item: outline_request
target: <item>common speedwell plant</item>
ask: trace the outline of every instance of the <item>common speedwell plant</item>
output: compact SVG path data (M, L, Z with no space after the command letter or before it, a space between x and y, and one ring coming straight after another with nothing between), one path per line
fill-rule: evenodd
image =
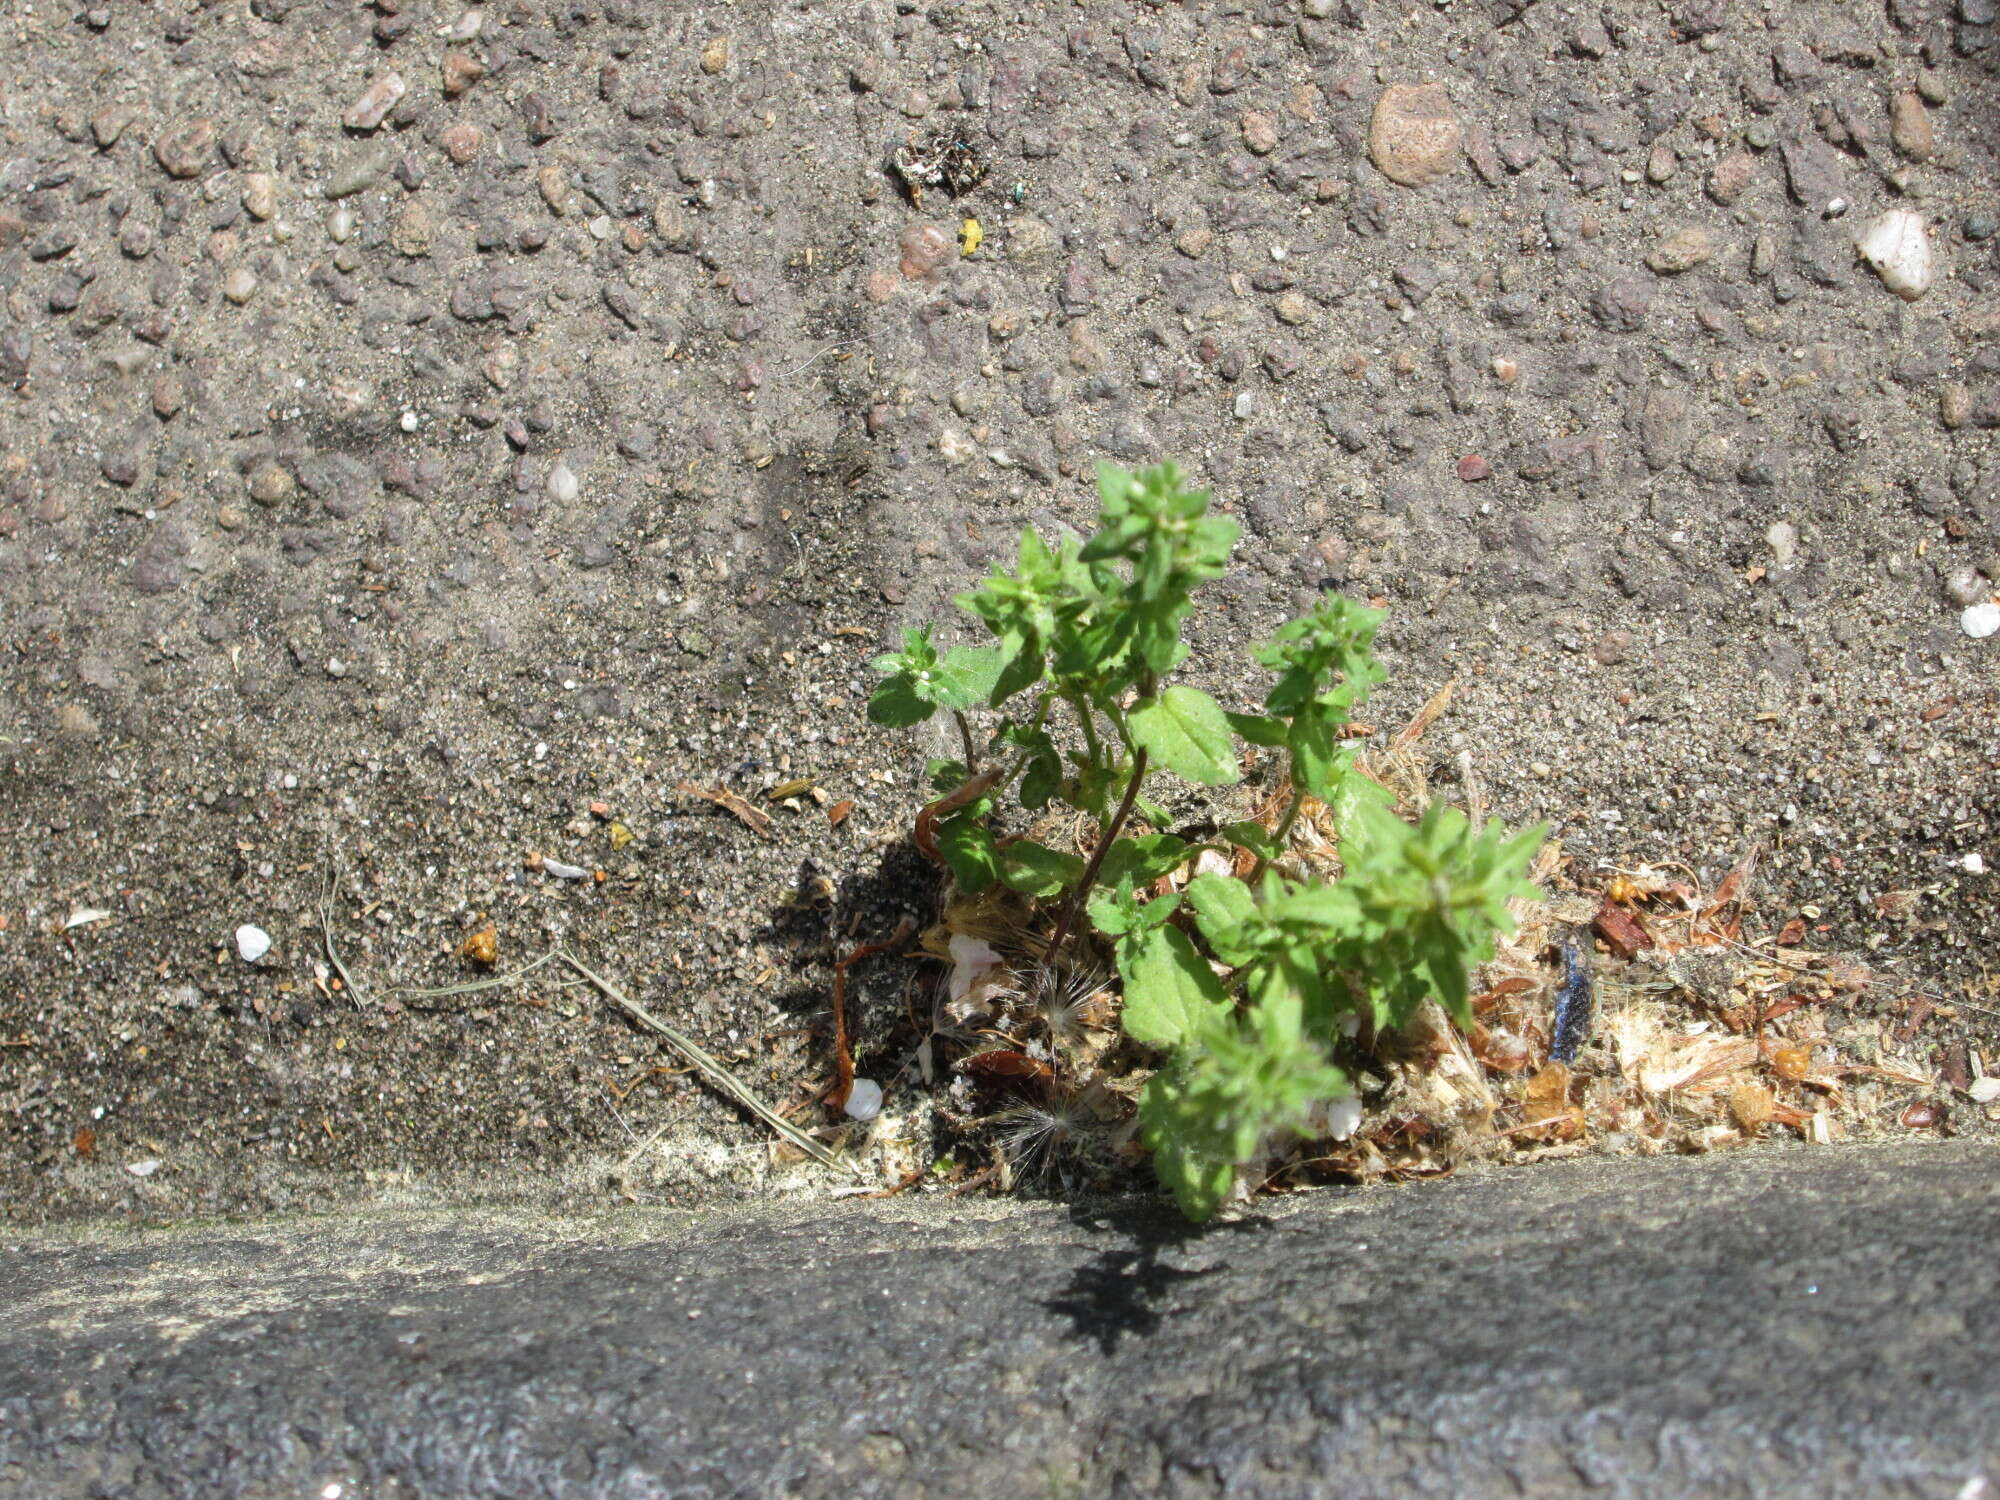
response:
M937 792L918 834L968 894L1000 884L1054 911L1044 963L1058 964L1082 914L1112 946L1123 990L1122 1029L1131 1040L1166 1055L1140 1095L1140 1129L1161 1176L1190 1218L1208 1218L1231 1191L1237 1170L1274 1138L1307 1131L1315 1108L1351 1091L1333 1052L1364 1020L1377 1031L1404 1025L1427 998L1469 1024L1468 973L1509 927L1508 898L1535 894L1524 875L1544 830L1509 835L1435 802L1414 825L1394 813L1390 793L1359 770L1342 730L1383 673L1371 650L1380 614L1333 595L1254 651L1274 676L1259 713L1230 712L1201 690L1168 680L1189 651L1181 637L1195 587L1222 574L1240 531L1169 462L1136 474L1105 464L1097 472L1102 509L1096 535L1050 548L1030 527L1022 535L1016 565L955 602L986 625L993 644L937 650L927 629L906 631L904 650L879 657L870 717L888 727L913 727L943 710L955 717L965 758L930 764ZM1291 795L1275 825L1238 821L1205 847L1163 831L1168 815L1145 795L1148 777L1160 771L1211 787L1239 781L1239 740L1285 755ZM1033 813L1057 801L1095 821L1088 857L1023 838L997 838L988 820L1009 795ZM1341 859L1337 882L1305 876L1284 857L1294 822L1311 802L1326 807ZM1163 895L1158 880L1196 859L1207 846L1250 877L1205 872ZM969 715L979 709L1001 716L982 738Z

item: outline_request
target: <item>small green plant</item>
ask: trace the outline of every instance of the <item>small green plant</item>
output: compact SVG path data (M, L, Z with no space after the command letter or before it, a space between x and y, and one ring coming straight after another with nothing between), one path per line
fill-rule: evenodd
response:
M1051 915L1043 965L1056 965L1083 915L1112 946L1123 991L1123 1034L1166 1057L1140 1094L1140 1128L1160 1176L1192 1219L1208 1218L1231 1191L1238 1169L1275 1138L1308 1132L1315 1109L1351 1090L1333 1057L1348 1036L1402 1027L1428 998L1469 1024L1468 975L1509 927L1508 899L1536 894L1524 875L1544 831L1511 835L1436 803L1414 824L1397 815L1390 792L1356 767L1358 751L1342 733L1383 672L1371 650L1380 614L1333 595L1254 651L1274 676L1259 712L1231 712L1198 688L1168 681L1189 651L1181 639L1196 587L1223 573L1240 529L1168 463L1136 474L1101 464L1097 534L1050 549L1031 528L1022 534L1016 565L955 602L985 625L993 644L937 650L927 629L906 632L904 650L879 657L870 717L887 727L913 727L942 710L955 717L965 758L930 764L937 797L920 820L918 837L969 894L1000 884ZM1290 792L1275 823L1235 821L1211 844L1195 844L1164 831L1169 816L1144 794L1156 772L1215 788L1240 781L1239 741L1284 755ZM1030 813L1063 803L1096 823L1087 855L993 832L991 816L1010 794ZM1288 856L1294 824L1309 805L1335 830L1341 877L1321 879ZM1155 887L1211 847L1249 876L1203 872L1166 895ZM1002 715L981 743L969 715L984 708Z

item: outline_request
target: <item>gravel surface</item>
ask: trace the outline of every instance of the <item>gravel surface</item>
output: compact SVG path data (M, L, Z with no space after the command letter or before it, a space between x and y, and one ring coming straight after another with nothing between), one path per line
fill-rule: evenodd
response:
M1445 795L1461 750L1499 815L1550 819L1579 864L1680 861L1712 881L1758 840L1763 914L1872 957L1852 1025L1884 1026L1929 996L1924 1036L1994 1066L2000 635L2000 311L1991 3L1364 3L674 7L628 2L91 1L6 8L0 139L0 838L0 1215L179 1214L474 1197L689 1202L803 1181L744 1119L578 988L418 1000L391 991L467 978L461 945L491 923L503 967L567 944L782 1102L827 1079L830 958L936 894L905 838L925 747L865 725L866 659L1040 527L1089 524L1093 462L1177 457L1246 522L1240 570L1211 591L1190 673L1239 694L1241 649L1328 585L1385 603L1389 726L1457 677L1454 711L1433 733ZM855 998L864 1073L901 1067L908 967L865 974ZM984 177L910 198L893 167L942 133ZM1854 237L1894 208L1922 217L1879 273ZM319 914L333 872L332 932L360 995L335 988ZM768 807L764 836L682 783ZM850 815L766 791L805 776Z
M598 1497L1371 1496L1984 1500L2000 1477L2000 1368L1984 1335L2000 1285L1991 1239L2000 1197L1990 1146L1742 1152L1719 1160L1573 1163L1409 1187L1316 1193L1224 1230L1195 1233L1156 1203L763 1205L698 1216L643 1208L572 1220L483 1212L356 1215L332 1221L0 1238L0 1491L43 1499L315 1495L347 1500Z

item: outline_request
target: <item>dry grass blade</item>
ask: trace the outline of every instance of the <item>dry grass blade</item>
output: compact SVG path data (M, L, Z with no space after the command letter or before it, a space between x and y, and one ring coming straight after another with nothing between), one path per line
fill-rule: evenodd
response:
M398 990L393 993L398 1000L448 998L508 986L516 983L531 973L556 959L560 955L551 952L503 974L439 988Z
M685 780L677 784L676 790L706 800L728 811L759 835L767 838L772 835L772 819L737 794L725 788L705 789Z
M572 955L564 951L554 954L636 1021L657 1033L684 1055L712 1084L816 1161L831 1167L844 1167L858 1177L864 1175L858 1165L843 1160L818 1141L768 1108L754 1093L693 1040L650 1013Z
M337 891L337 875L330 864L319 910L322 922L322 946L329 964L345 989L351 1001L360 1009L363 1002L361 991L338 953L333 936L332 909Z

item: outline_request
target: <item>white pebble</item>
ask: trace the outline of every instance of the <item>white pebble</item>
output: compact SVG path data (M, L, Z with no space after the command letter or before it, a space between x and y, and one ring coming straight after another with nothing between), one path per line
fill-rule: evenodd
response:
M401 415L399 422L401 430L406 433L413 433L417 431L421 420L418 412L405 410Z
M161 1163L158 1159L147 1159L127 1164L126 1169L131 1175L142 1178L149 1177L160 1167Z
M582 880L587 878L589 872L583 868L545 857L543 861L543 870L552 877L565 880Z
M344 204L335 208L329 216L327 222L327 229L330 237L337 243L343 243L351 237L357 226L357 219L352 209Z
M1982 855L1975 851L1965 855L1960 862L1962 868L1967 874L1980 875L1985 873L1987 868Z
M581 489L577 477L565 462L559 461L549 473L547 481L547 490L550 496L560 503L567 503L576 499Z
M272 939L262 928L251 924L244 924L237 928L234 935L238 953L242 960L248 963L256 963L268 953L272 945Z
M1886 287L1907 300L1916 300L1929 290L1935 278L1935 261L1922 216L1905 209L1891 209L1872 221L1856 240L1859 251L1881 277Z
M853 1081L844 1109L848 1116L858 1121L874 1120L881 1112L883 1101L882 1087L874 1080L857 1077Z
M1961 629L1966 636L1975 639L1984 639L2000 631L2000 605L1989 602L1967 607L1960 616Z

